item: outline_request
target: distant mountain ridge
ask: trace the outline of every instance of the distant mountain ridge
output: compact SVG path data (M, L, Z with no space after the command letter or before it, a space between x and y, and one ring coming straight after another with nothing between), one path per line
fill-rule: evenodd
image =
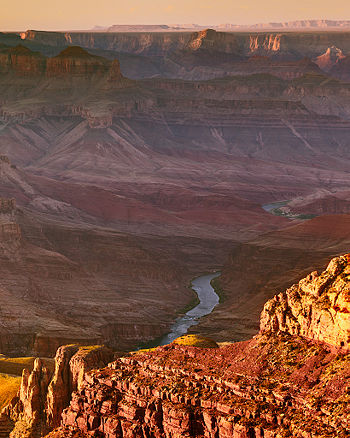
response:
M315 19L311 19L309 20L299 20L280 22L274 22L250 24L241 24L225 23L217 25L181 24L116 24L109 26L94 26L90 31L103 32L163 32L186 31L196 31L205 29L209 27L216 30L234 31L241 30L280 30L303 30L307 29L318 30L334 30L339 28L343 30L350 27L350 20L337 20Z
M219 30L235 30L244 29L251 30L256 29L260 30L271 29L277 30L280 29L287 30L285 29L303 30L307 29L318 30L327 30L339 28L343 29L346 28L350 28L350 20L337 20L314 19L310 20L299 20L283 22L279 22L259 23L252 25L246 25L224 24L218 26L214 26L215 29Z

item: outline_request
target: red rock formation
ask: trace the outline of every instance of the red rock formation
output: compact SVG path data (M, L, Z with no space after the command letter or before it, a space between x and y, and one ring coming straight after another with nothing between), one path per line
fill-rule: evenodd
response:
M55 360L55 369L52 375L39 359L35 360L33 371L24 370L23 372L20 390L17 397L13 399L3 412L15 424L11 434L11 438L21 438L26 437L31 438L44 436L49 431L60 424L62 411L69 405L72 392L80 389L84 373L92 368L103 367L113 358L112 352L104 347L99 346L91 347L80 347L75 344L58 348Z
M128 358L122 358L101 370L87 373L80 390L74 394L70 406L63 414L62 427L50 434L49 438L74 436L79 432L84 437L92 436L113 438L124 437L205 437L209 438L220 437L254 438L269 437L322 437L329 432L345 438L347 427L346 385L339 380L349 377L349 368L341 367L348 362L346 356L331 354L321 346L316 347L299 338L261 336L251 341L217 349L205 349L173 345L161 347L150 353L141 353ZM323 360L315 376L314 363ZM328 373L333 369L338 369L333 375Z
M236 35L228 33L217 32L212 29L208 29L193 33L190 40L188 44L188 49L195 51L200 50L204 50L224 52L232 54L238 54L239 47Z
M3 413L7 415L9 419L14 422L14 427L10 434L11 438L17 438L41 436L49 431L45 423L45 399L50 378L50 373L43 364L40 359L36 359L31 373L25 369L23 371L21 385L18 395L10 402L8 406L4 408Z

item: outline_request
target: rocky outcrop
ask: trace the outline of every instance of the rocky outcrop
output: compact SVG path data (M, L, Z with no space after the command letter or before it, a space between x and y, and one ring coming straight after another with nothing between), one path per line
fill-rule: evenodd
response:
M156 438L169 437L177 438L184 437L235 437L239 438L320 437L331 436L346 437L348 422L344 416L347 412L344 382L338 381L349 375L349 370L342 367L348 360L347 356L331 355L322 346L311 348L305 340L285 337L261 336L251 341L226 347L208 349L171 345L117 360L104 369L90 372L85 375L80 391L74 392L70 407L62 413L62 426L50 434L50 438L81 436L117 438L152 437ZM313 364L323 360L315 377ZM333 386L333 394L326 392ZM335 375L329 372L337 368Z
M46 74L49 77L63 76L62 75L89 77L96 75L102 76L108 73L111 67L111 62L104 58L91 55L85 50L77 46L71 46L61 52L55 57L47 59Z
M8 48L4 48L0 49L0 74L9 73L15 73L19 75L30 76L34 76L41 75L45 72L46 58L38 52L34 52L27 48L22 45L17 45L19 46Z
M77 78L88 80L97 80L105 77L108 83L114 86L122 84L125 85L130 82L121 75L119 62L116 60L111 61L100 56L91 55L85 50L78 46L70 46L63 50L56 56L48 58L37 52L34 52L28 48L21 45L14 47L0 49L0 74L17 74L15 75L43 78Z
M187 47L186 48L193 51L201 50L205 50L221 52L233 54L237 54L239 47L236 35L228 33L218 32L212 29L207 29L197 32L193 33Z
M153 56L163 56L170 51L182 50L189 40L191 36L191 32L164 33L140 32L135 35L134 33L90 32L64 32L66 33L29 30L21 34L22 41L31 41L55 47L63 47L71 45L76 45L87 48L110 50L119 52L139 54Z
M83 347L76 345L62 346L57 350L55 361L55 368L52 374L39 358L35 360L33 371L23 370L21 386L18 394L2 412L6 416L15 424L10 434L10 438L32 438L41 437L60 424L62 411L69 405L72 392L80 389L85 372L94 368L103 367L114 358L112 352L103 346Z
M24 437L28 438L40 436L50 430L46 428L44 411L45 407L45 399L50 378L49 372L40 359L36 359L31 373L26 369L23 370L20 389L18 394L3 411L3 414L7 415L9 419L14 422L14 427L10 434L10 438L20 438Z
M261 317L261 333L282 331L294 335L299 335L340 348L349 349L350 345L350 254L332 259L326 270L320 274L316 271L301 280L286 291L276 296L265 304Z
M331 70L338 62L344 58L345 58L345 56L342 51L338 48L334 46L333 46L329 48L328 48L325 53L317 57L314 61L321 69L327 72Z
M329 436L346 437L349 430L349 398L346 383L350 377L349 354L345 347L334 343L330 346L316 341L306 333L285 330L270 326L266 318L270 301L262 312L261 333L251 340L219 347L210 339L197 336L184 337L167 346L141 351L118 359L103 368L112 358L112 353L103 347L81 347L74 345L60 347L57 352L53 377L40 360L36 360L33 372L24 371L19 394L2 413L10 419L0 421L8 426L15 422L10 438L39 438L51 429L57 428L47 436L53 438L73 437L140 438L220 437L255 438L325 438ZM350 260L347 255L332 260L324 273L319 276L314 273L299 282L299 295L310 295L318 298L327 293L336 298L335 304L344 312L348 309L347 279ZM333 328L334 339L338 339L337 332L342 336L342 327L336 324ZM329 329L321 320L320 329L329 334ZM278 316L278 310L276 305L272 312Z

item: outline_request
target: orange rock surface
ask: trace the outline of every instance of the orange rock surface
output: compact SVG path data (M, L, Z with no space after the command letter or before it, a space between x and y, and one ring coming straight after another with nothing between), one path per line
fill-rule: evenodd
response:
M350 253L332 260L325 271L320 274L315 271L284 292L276 296L265 304L261 319L261 332L275 332L282 331L294 335L299 335L335 346L339 348L349 349L350 345Z

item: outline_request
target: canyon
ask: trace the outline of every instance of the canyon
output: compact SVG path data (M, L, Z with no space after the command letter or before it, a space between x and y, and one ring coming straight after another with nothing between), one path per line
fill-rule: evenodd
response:
M170 32L166 31L112 32L48 32L29 30L20 34L0 34L0 42L12 46L20 44L49 56L55 55L68 46L79 46L89 50L92 54L104 56L110 59L117 58L120 62L123 74L132 79L163 77L193 80L202 80L235 75L245 75L260 72L276 74L279 68L287 79L292 79L308 72L317 71L317 64L333 77L348 80L345 59L331 58L324 69L324 63L320 63L330 50L341 52L346 58L350 50L350 30L336 31L284 31L267 31L259 30L230 32L212 29L200 29L194 32L186 31ZM299 64L307 59L311 63L304 65L304 72Z
M0 33L0 353L31 366L23 372L18 394L5 406L0 417L0 437L23 438L99 437L318 438L349 436L349 345L350 147L350 34L347 30L295 32L286 24L279 23L284 29L228 32L213 29L119 32L48 32L31 30L21 33ZM214 302L189 329L188 334L158 348L146 348L174 335L174 322L195 314L198 297L192 287L203 287L203 277L213 289ZM300 22L295 26L332 26L328 23Z
M47 436L51 438L92 436L113 438L122 437L225 437L258 438L347 436L350 425L349 396L346 383L349 378L350 302L349 286L350 256L346 254L331 260L323 273L313 272L267 302L261 314L259 333L249 340L220 346L206 338L186 336L168 345L112 359L112 353L103 347L79 347L75 345L59 347L55 360L55 371L50 374L38 358L32 372L24 371L20 391L2 413L2 421L8 420L14 422L9 437L39 437L53 429ZM48 401L41 406L43 399Z
M0 62L0 189L4 204L13 202L10 213L1 212L1 294L3 298L1 338L2 351L7 354L34 354L53 356L59 345L71 342L105 343L111 349L127 351L166 333L174 321L196 298L188 286L192 278L220 269L223 275L214 282L222 297L219 305L192 330L220 341L248 339L256 332L262 305L287 283L321 266L328 258L346 252L348 214L350 84L329 73L348 57L350 41L347 33L228 33L207 29L192 33L69 33L29 31L24 34L1 33ZM263 210L262 204L286 200L278 215Z

